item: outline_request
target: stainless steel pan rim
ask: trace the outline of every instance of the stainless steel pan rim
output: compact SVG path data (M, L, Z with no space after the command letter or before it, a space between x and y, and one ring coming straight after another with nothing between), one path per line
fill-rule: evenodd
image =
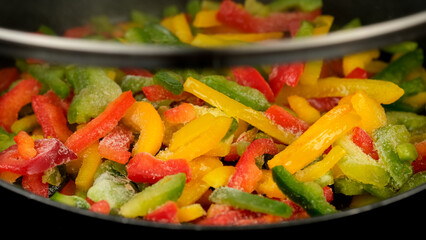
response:
M144 45L130 45L118 43L72 39L50 36L46 36L25 32L0 28L0 54L15 57L35 57L56 62L93 64L117 66L137 66L150 68L163 67L180 67L184 66L201 67L220 67L241 64L268 64L281 62L298 61L320 58L332 58L355 52L384 46L404 40L410 40L425 34L426 22L426 10L408 16L369 25L348 31L341 31L333 32L328 35L302 39L289 39L235 47L225 47L209 49L186 47L161 46L148 44Z
M172 224L153 222L139 219L127 218L119 216L99 214L86 210L73 207L39 196L4 181L0 179L0 186L17 194L24 196L30 200L34 200L43 204L79 215L82 215L91 218L112 222L119 224L130 225L150 228L155 229L181 230L200 231L219 231L252 230L277 229L284 228L289 228L297 226L310 225L317 223L333 220L341 219L363 213L395 203L406 198L412 197L418 193L426 190L426 184L414 188L410 190L387 199L361 207L347 210L340 211L336 213L304 219L268 224L247 225L241 226L206 226L191 224Z

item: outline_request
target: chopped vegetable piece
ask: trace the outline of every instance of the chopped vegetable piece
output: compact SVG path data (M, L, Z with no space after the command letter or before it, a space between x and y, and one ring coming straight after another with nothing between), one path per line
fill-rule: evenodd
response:
M126 164L130 158L131 154L129 151L130 145L133 141L133 133L129 130L119 125L118 125L100 141L98 149L100 155L104 158L115 161L119 163Z
M91 206L90 205L86 200L78 196L74 195L70 196L62 194L58 192L56 192L49 198L52 199L54 201L62 203L70 206L79 208L84 209L90 209Z
M37 155L37 151L34 147L34 140L26 132L22 131L21 130L14 138L15 141L17 145L17 148L19 156L23 159L30 159L36 156Z
M260 73L253 67L245 66L247 67L236 67L232 68L232 72L235 78L236 82L244 86L248 86L256 89L263 93L269 102L273 102L275 98L274 93L273 93L271 88Z

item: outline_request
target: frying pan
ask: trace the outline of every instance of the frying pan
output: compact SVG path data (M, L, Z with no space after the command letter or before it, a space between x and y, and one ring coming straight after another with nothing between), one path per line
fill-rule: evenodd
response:
M31 33L43 23L60 32L70 27L83 24L94 15L104 14L117 21L125 20L132 9L147 11L152 14L161 14L163 7L171 3L177 4L183 9L184 1L159 0L153 1L121 0L99 0L83 1L43 0L33 1L16 0L1 3L0 12L0 54L4 63L16 57L41 58L52 62L65 63L93 64L107 66L134 66L150 68L165 67L219 67L240 64L261 64L312 59L337 57L354 52L383 46L405 40L419 40L421 44L426 43L423 39L426 27L426 2L422 0L403 1L387 0L360 0L354 1L324 0L324 13L335 16L337 25L343 25L358 16L366 27L346 32L336 32L324 37L297 41L286 40L238 48L223 48L211 50L189 48L174 48L158 46L129 46L118 44L65 39L54 37L39 36ZM264 225L214 227L210 226L180 225L163 224L108 215L102 215L64 205L35 195L0 180L0 202L2 218L6 221L7 230L13 227L30 230L31 235L37 232L62 233L71 227L78 229L109 233L112 228L138 231L163 233L167 231L183 233L215 233L224 231L263 232L295 232L300 234L309 229L323 231L327 229L351 230L351 236L361 231L351 229L355 227L367 231L375 230L380 225L386 225L387 231L394 229L415 228L423 221L416 219L426 213L426 208L424 204L426 184L394 197L367 206L328 215L295 221Z

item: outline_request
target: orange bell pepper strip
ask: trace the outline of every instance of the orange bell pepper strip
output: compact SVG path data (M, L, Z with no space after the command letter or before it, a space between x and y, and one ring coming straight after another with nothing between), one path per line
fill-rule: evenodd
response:
M325 114L318 120L298 138L295 141L282 151L273 157L268 163L270 169L278 165L282 165L292 174L300 170L312 162L326 150L333 142L346 133L350 131L360 123L360 117L354 113L352 107L348 104L343 104L337 106Z
M378 102L382 104L389 104L396 101L404 94L404 90L397 85L388 81L384 81L368 79L351 79L332 77L320 79L314 87L299 85L293 88L286 86L282 89L276 98L276 103L284 105L288 103L287 97L293 95L298 95L307 99L313 98L334 97L343 97L354 93L360 90L364 91Z
M128 92L123 92L120 96L110 103L109 103L104 112L103 111L100 115L93 119L83 127L74 132L67 140L65 143L65 145L77 154L86 148L90 145L106 135L117 125L119 121L125 114L128 109L132 106L135 101L131 91L126 91Z
M194 109L194 106L188 103L182 103L180 105L170 109L166 110L164 113L165 120L171 123L177 124L180 123L186 123L190 121L195 119L197 114L196 113Z
M23 131L20 131L14 138L15 141L17 145L18 153L22 159L28 159L32 158L37 155L37 151L36 151L33 138Z
M123 124L127 126L132 130L140 133L139 137L132 151L132 154L135 155L142 152L147 152L153 155L157 154L158 151L161 147L164 135L164 125L161 118L159 114L152 104L148 102L135 102L129 109L124 116L122 120Z
M122 164L126 164L131 156L129 149L130 145L133 141L133 133L129 130L122 126L118 125L100 141L98 150L100 155L104 158L115 161Z
M228 115L244 121L248 123L283 143L288 144L294 141L297 138L294 134L280 127L265 116L264 112L257 111L238 102L215 90L195 79L190 76L185 82L184 87L184 91L191 93L210 104L220 109Z
M37 95L41 87L41 83L34 79L24 79L19 82L15 87L0 97L0 127L3 127L6 131L11 132L11 127L14 122L18 119L18 114L21 108L27 104L31 102L31 97Z

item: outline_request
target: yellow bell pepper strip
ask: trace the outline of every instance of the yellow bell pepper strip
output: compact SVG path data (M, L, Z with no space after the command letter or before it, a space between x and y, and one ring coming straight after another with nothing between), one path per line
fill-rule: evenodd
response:
M377 49L373 49L375 50L371 50L344 56L343 59L342 63L343 67L343 72L345 76L346 76L353 71L353 70L357 68L366 69L366 67L370 62L379 57L380 53L381 52Z
M139 137L134 147L133 146L132 154L135 155L142 152L147 152L153 155L157 154L161 146L164 135L164 125L160 116L157 111L151 103L147 102L135 102L127 111L122 119L122 123L127 126L131 129L140 133Z
M374 98L369 96L365 91L361 90L355 93L351 98L352 107L355 111L361 118L361 128L370 133L374 130L387 124L387 120L386 115L384 108Z
M180 197L177 202L179 206L184 206L192 204L198 200L208 190L210 186L202 180L205 175L214 169L223 166L222 162L220 161L218 157L201 156L189 162L191 168L192 174L192 179L190 182L186 183L183 191Z
M321 116L320 112L318 110L311 106L309 102L304 98L296 95L293 95L288 97L288 101L291 109L296 112L296 113L300 119L308 123L309 124L311 124L318 120Z
M35 114L31 114L23 117L13 123L11 127L11 131L16 134L21 131L32 132L35 128L39 126L36 115Z
M279 39L283 38L284 34L281 32L271 32L269 33L238 33L218 34L213 34L211 35L212 37L224 40L233 41L254 42L262 41L267 40Z
M319 178L325 174L331 169L332 169L337 162L346 154L346 151L340 146L336 146L331 149L331 150L323 159L295 173L294 175L297 180L304 182L314 181Z
M184 13L182 13L172 17L172 23L173 29L169 29L179 38L179 40L185 43L189 43L192 41L193 37L190 26Z
M315 26L313 33L314 36L319 35L327 34L329 32L332 25L334 21L334 17L330 15L322 15L315 18L315 20L313 22Z
M350 131L360 123L360 117L354 113L352 107L347 104L339 105L334 108L325 114L318 120L297 139L285 149L273 157L268 163L269 168L279 165L282 165L292 174L300 170L312 162L326 150L333 142L346 133Z
M424 91L416 94L416 95L404 97L402 100L402 102L411 106L415 109L419 109L424 106L426 105L426 91Z
M205 28L216 27L221 25L223 24L219 21L218 21L216 17L218 10L200 10L195 16L193 23L192 23L194 27L199 28Z
M274 181L272 175L272 171L270 170L262 169L262 177L258 182L258 183L255 188L255 191L258 193L263 194L268 197L271 198L283 199L287 198L285 196L278 187Z
M202 48L221 47L226 46L243 44L243 42L239 41L231 40L227 40L214 37L215 36L199 33L197 33L194 38L190 45Z
M347 154L336 164L344 174L344 175L353 180L367 184L371 184L377 186L382 187L388 184L390 178L388 173L380 163L368 155L364 153L362 149L355 144L350 137L350 134L346 134L348 135L343 136L336 141L336 145L340 146L345 149Z
M218 108L230 116L240 119L246 122L285 144L288 144L294 141L296 137L294 134L283 129L274 123L263 114L263 112L253 110L253 109L242 104L211 88L197 80L190 77L186 81L184 85L184 91L191 93L205 101L210 104Z
M83 193L87 192L92 185L94 180L94 176L98 167L102 162L102 158L98 151L99 142L95 142L89 146L82 152L79 155L80 158L82 158L82 164L75 180L76 188L76 192L83 192Z
M229 138L223 139L214 147L205 154L205 155L209 156L213 156L224 157L228 155L231 149L231 145L233 140L233 134L228 137Z
M216 117L208 113L190 122L173 134L173 135L168 148L157 155L161 159L183 158L189 161L208 152L220 142L227 132L232 122L232 118L222 116Z
M196 220L196 219L206 215L206 212L200 204L196 203L197 204L193 204L179 208L177 214L177 215L179 222L190 222Z
M205 175L202 179L205 183L207 183L210 187L217 188L222 187L227 185L229 180L236 170L234 166L222 166L217 168L216 168Z
M372 97L378 102L382 104L390 104L398 100L405 92L397 85L387 81L374 80L370 79L349 79L333 77L320 79L315 88L299 85L293 88L286 86L281 90L276 99L276 103L284 105L288 103L287 98L292 95L298 95L308 99L312 98L333 97L343 97L361 90L365 91L368 95Z
M305 85L313 86L317 83L320 76L323 64L323 60L313 60L315 61L310 61L305 63L303 74L301 75L299 80L300 84Z

